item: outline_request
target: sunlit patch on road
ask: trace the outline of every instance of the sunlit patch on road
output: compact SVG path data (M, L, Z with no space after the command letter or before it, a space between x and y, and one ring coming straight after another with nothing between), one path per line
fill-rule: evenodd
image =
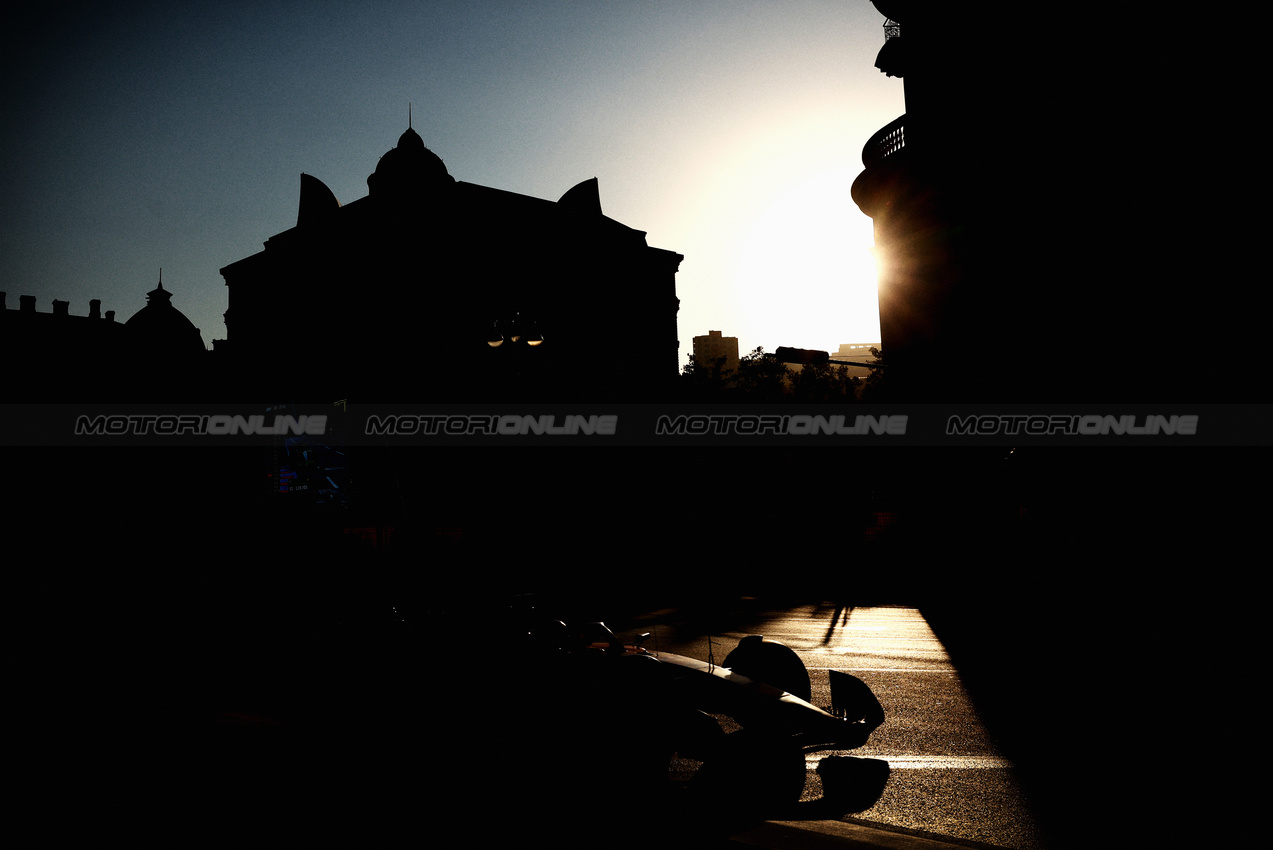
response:
M989 755L960 756L956 755L873 755L872 758L887 761L891 770L906 769L1013 769L1013 765L1008 759L999 756ZM819 753L806 756L807 769L815 770L822 759L831 755L831 753Z
M830 704L828 670L844 670L868 683L885 710L886 721L863 747L851 752L820 752L806 754L807 783L800 801L807 818L815 814L832 823L844 817L1027 850L1037 850L1041 842L1017 783L1014 764L1001 755L980 720L946 649L918 609L900 606L855 607L828 604L800 606L773 614L749 628L789 645L801 658L809 672L814 705ZM828 789L825 780L845 768L849 777L871 765L888 767L888 780L879 799L856 804L839 789Z

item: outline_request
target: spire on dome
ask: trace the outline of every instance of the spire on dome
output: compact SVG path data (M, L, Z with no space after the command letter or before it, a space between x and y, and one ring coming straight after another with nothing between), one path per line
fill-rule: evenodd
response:
M162 283L162 268L160 268L158 285L156 289L148 293L146 297L148 303L155 303L161 305L170 303L171 295L168 291L164 290Z
M187 317L171 304L172 293L163 287L161 271L160 283L146 296L147 304L125 322L129 343L136 355L148 357L155 354L180 358L195 355L205 350L200 332Z

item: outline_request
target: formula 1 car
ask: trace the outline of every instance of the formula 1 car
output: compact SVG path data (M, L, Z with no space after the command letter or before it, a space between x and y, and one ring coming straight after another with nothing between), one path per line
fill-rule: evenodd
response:
M581 752L602 753L616 775L636 777L643 787L673 783L696 805L752 812L771 810L799 802L805 785L807 752L857 749L884 720L884 711L866 683L843 671L830 670L832 704L829 710L811 704L810 678L798 656L786 645L754 635L742 639L720 665L644 647L648 633L625 644L602 622L570 626L558 620L541 620L524 634L538 648L531 681L519 693L538 694L555 706L541 715L557 721L537 724L537 729L553 729L553 741L572 740L583 745ZM565 715L557 709L564 703L577 709Z

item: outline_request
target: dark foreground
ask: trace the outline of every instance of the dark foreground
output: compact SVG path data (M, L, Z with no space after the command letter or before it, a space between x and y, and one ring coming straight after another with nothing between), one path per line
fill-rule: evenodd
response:
M1216 642L1251 645L1240 635L1250 588L1235 545L1254 520L1231 469L1253 462L1233 454L889 454L878 456L780 454L704 461L704 456L532 456L365 459L361 503L344 516L319 515L243 490L257 468L237 457L58 456L10 484L21 499L9 515L14 726L24 781L21 805L51 838L69 833L183 841L213 834L250 844L309 838L431 837L457 841L479 833L492 844L541 836L566 844L607 836L606 844L709 846L754 814L685 807L638 772L610 769L567 717L586 716L590 733L641 722L640 708L579 692L563 715L559 694L530 692L503 634L502 603L525 592L547 595L567 615L611 620L635 610L674 606L710 609L723 598L847 598L857 605L896 601L918 606L945 644L979 712L1017 768L1052 847L1088 846L1092 817L1116 823L1105 844L1206 831L1214 824L1187 815L1206 800L1223 765L1206 756L1218 706L1236 699ZM378 546L350 529L380 529Z

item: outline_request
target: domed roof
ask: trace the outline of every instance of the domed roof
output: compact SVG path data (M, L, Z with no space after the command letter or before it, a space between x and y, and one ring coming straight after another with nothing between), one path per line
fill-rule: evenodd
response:
M441 158L426 147L420 136L409 126L400 137L396 146L381 157L374 172L367 180L370 194L375 195L379 192L394 193L425 188L429 186L454 182Z
M410 125L400 137L396 147L421 148L425 148L423 140L414 130Z
M200 332L187 317L171 305L171 293L164 289L161 280L157 288L147 294L147 304L123 324L135 350L144 350L150 354L168 356L182 356L206 350Z

